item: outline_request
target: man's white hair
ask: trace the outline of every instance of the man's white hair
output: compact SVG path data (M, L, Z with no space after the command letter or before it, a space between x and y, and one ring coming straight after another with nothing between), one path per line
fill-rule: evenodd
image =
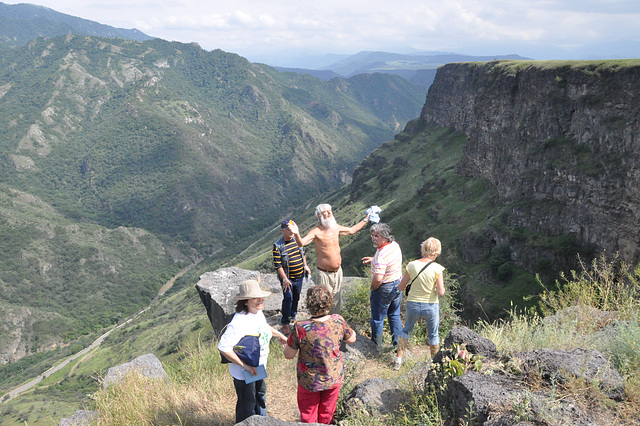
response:
M333 210L331 209L331 205L327 204L319 204L316 209L315 213L317 217L320 217L322 212L329 210Z

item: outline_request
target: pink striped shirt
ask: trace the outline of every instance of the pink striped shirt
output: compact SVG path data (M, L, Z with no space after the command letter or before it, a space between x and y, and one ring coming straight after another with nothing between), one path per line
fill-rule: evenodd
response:
M373 275L383 275L382 282L386 283L395 281L402 278L402 255L400 247L397 242L394 241L385 245L377 250L371 263L371 271Z

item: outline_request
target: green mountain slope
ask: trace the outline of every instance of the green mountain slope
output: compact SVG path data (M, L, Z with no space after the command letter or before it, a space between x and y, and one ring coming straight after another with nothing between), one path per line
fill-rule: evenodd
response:
M94 220L106 225L126 224L179 238L206 252L213 252L268 225L311 196L346 183L356 163L419 111L424 95L412 85L393 76L327 82L280 73L265 66L254 65L239 56L220 51L206 52L197 46L153 40L143 43L69 36L50 40L39 39L14 57L3 61L0 84L5 94L0 99L0 112L8 124L1 131L0 149L6 164L0 179L26 191L33 192L69 216Z
M103 37L116 37L133 40L144 41L153 38L136 29L121 29L61 13L45 7L31 4L19 4L11 5L0 2L0 43L13 48L21 46L38 37L52 37L69 34Z
M77 336L111 325L146 306L171 274L190 262L188 251L172 243L166 244L150 233L141 229L120 227L111 229L87 223L79 223L63 216L51 206L34 196L0 184L0 296L0 363L5 363L42 350L54 348Z
M0 186L6 195L0 230L4 251L0 251L0 302L3 318L18 318L19 326L2 329L0 340L8 343L5 361L60 344L64 340L110 325L149 302L167 277L197 256L216 254L209 262L222 262L254 242L254 236L313 196L343 185L358 162L418 112L423 102L422 90L394 76L376 76L324 81L309 77L280 73L266 66L254 65L234 54L204 51L197 46L153 40L146 42L68 36L45 40L41 38L0 57L0 115L5 123L0 129ZM24 198L36 199L39 210L21 220L15 202ZM37 313L35 319L26 319L26 311Z
M525 308L535 303L530 297L542 290L535 278L536 273L550 285L560 272L576 266L576 254L592 255L592 248L581 245L566 235L555 235L508 225L505 219L512 210L519 206L519 199L507 200L500 197L495 186L489 180L464 176L460 168L467 142L466 136L449 128L427 125L420 119L415 119L391 141L386 142L364 159L355 171L351 185L311 200L306 207L295 211L292 218L301 223L303 233L315 225L313 214L316 204L326 202L331 204L339 223L349 225L360 219L368 206L377 205L382 208L381 219L390 225L407 261L420 257L420 243L432 235L442 241L443 251L440 260L450 273L455 274L461 287L459 292L461 315L472 322L480 318L493 320L504 316L511 307ZM375 253L367 230L350 237L341 237L342 266L346 276L366 276L369 267L362 265L361 258ZM244 267L273 272L269 249L278 234L273 232L234 260ZM540 259L530 268L512 257L510 247L546 254L562 261L560 268ZM311 245L308 256L313 264L314 252ZM544 208L557 208L553 203Z

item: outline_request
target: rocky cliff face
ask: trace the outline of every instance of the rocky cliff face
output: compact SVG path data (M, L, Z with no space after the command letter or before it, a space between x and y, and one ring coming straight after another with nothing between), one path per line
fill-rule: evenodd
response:
M510 227L520 227L549 235L570 235L581 244L605 250L609 253L618 252L628 262L640 261L640 115L640 61L563 62L497 61L486 63L467 63L449 64L440 68L430 89L421 116L424 121L463 132L468 136L459 172L469 177L485 178L496 186L500 201L509 208L504 221Z

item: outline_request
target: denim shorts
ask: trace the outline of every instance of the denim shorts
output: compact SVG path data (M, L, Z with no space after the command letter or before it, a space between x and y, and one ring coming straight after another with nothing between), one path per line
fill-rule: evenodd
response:
M435 346L439 344L439 335L438 331L439 327L439 303L427 303L408 301L406 303L405 326L400 335L403 339L409 339L413 331L415 325L419 319L424 318L427 326L429 345Z

